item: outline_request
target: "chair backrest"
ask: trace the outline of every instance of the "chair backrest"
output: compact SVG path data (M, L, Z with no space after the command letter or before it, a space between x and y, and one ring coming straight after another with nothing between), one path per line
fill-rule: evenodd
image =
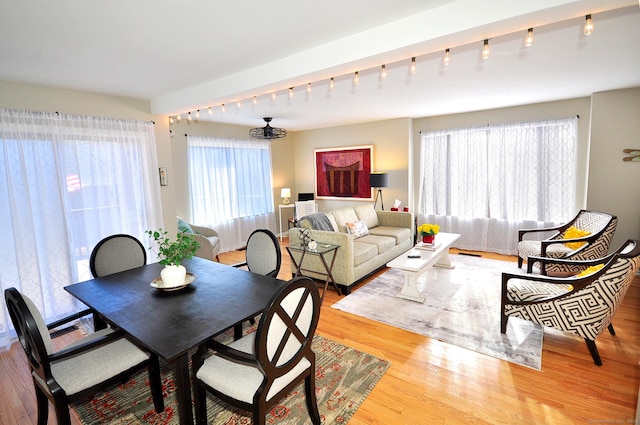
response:
M30 369L38 375L43 382L47 382L47 377L51 375L50 366L48 356L53 353L53 346L47 326L40 312L31 299L21 294L17 289L12 287L4 291L6 305L12 322L17 334L18 339L24 350L29 363Z
M615 253L608 257L609 259L604 267L593 275L595 279L582 290L575 293L574 297L583 300L575 306L586 306L590 316L596 320L590 320L585 326L584 315L571 320L573 325L580 328L577 332L582 336L593 340L608 327L614 314L620 305L640 266L640 242L635 240L628 240ZM569 302L576 303L575 299Z
M296 221L303 217L307 215L314 214L317 208L316 202L313 200L308 201L298 201L294 203L294 220Z
M297 367L303 358L307 359L309 365L313 366L315 362L315 356L311 348L311 344L319 320L321 300L316 283L309 278L300 276L292 279L271 298L261 318L256 331L254 352L257 360L265 374L266 401L275 395L282 386L277 384L270 387L276 380Z
M101 277L142 266L146 264L147 258L146 251L141 242L131 235L123 234L114 234L103 239L96 245L91 254L90 261L90 268L91 272L94 277Z
M247 267L251 272L267 276L276 277L280 270L282 257L280 246L276 237L269 229L256 229L250 236L247 242L246 253L246 259Z

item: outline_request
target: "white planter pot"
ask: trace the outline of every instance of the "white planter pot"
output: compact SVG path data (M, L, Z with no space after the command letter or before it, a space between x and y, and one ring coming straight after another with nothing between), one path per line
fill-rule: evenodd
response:
M161 272L161 278L165 287L170 287L183 285L185 283L186 273L186 268L181 265L166 265Z

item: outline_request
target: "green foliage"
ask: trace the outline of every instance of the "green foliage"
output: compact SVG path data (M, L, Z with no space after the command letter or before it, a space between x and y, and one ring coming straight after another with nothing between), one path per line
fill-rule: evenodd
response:
M159 263L165 265L180 265L183 260L192 258L200 246L199 242L196 240L195 235L182 232L178 232L176 240L172 242L167 236L167 232L161 228L157 230L147 230L146 232L150 239L154 241L157 246L157 255L159 259ZM150 246L149 249L155 252L154 248Z

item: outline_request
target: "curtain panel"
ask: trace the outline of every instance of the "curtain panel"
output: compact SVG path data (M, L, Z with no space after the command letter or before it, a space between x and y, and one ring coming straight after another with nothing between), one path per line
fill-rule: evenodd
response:
M0 285L2 290L13 286L33 299L48 322L80 310L83 306L63 289L67 285L90 278L89 259L92 249L103 238L114 233L129 233L145 243L144 229L160 227L162 221L160 195L157 180L157 163L153 123L145 122L63 114L0 109L0 230L4 240L0 247ZM6 346L15 335L4 302L0 307L0 346Z
M577 130L577 118L438 131L423 133L421 140L418 221L439 224L443 230L461 234L457 246L464 249L491 251L511 255L517 253L517 229L522 228L540 228L565 222L575 214Z
M243 247L252 231L258 228L266 228L275 232L275 221L271 161L271 145L269 141L261 140L239 140L191 136L187 136L189 181L192 220L194 224L209 226L213 228L220 234L222 252Z

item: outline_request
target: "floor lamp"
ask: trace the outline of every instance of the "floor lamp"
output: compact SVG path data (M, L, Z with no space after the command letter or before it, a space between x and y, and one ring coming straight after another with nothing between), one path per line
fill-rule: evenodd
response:
M382 195L382 188L388 186L388 174L384 172L371 172L370 175L370 184L371 188L377 188L377 192L375 196L374 206L374 210L377 204L378 197L380 197L382 210L384 211L384 207Z

